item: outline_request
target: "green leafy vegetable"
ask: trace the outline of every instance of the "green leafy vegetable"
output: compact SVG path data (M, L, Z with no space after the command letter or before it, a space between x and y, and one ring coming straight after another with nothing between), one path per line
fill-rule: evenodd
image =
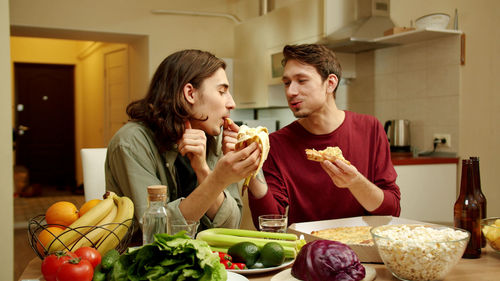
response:
M151 244L147 244L121 256L118 261L114 264L112 271L108 274L108 278L113 281L124 280L156 280L160 281L179 280L227 280L227 274L224 265L220 264L218 255L213 253L207 243L203 241L190 239L183 231L174 235L160 234L155 234L155 241Z

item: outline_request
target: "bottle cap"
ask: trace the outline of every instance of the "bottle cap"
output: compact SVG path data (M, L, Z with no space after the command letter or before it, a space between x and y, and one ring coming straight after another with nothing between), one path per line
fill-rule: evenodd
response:
M167 186L165 185L153 185L147 187L149 198L149 200L154 201L160 201L166 199L167 191Z
M159 195L166 194L167 185L152 185L147 187L149 195L150 194L157 194Z

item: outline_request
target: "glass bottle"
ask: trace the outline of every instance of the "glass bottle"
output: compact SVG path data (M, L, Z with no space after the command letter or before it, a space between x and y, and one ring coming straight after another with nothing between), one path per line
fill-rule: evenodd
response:
M454 205L454 223L455 227L464 229L470 232L471 236L466 249L463 255L463 258L479 258L481 254L481 236L480 213L480 206L475 196L474 189L475 185L472 164L472 160L468 159L464 159L462 162L462 171L461 178L460 193Z
M481 220L487 217L487 201L484 194L483 194L481 186L480 173L479 161L479 157L469 157L472 161L473 172L475 181L475 193L476 199L477 199L480 206L480 216ZM481 246L483 249L486 245L486 240L483 233L481 231Z
M148 207L143 215L142 222L143 241L143 245L148 244L154 242L154 234L161 233L169 233L169 229L170 223L167 210L165 207L165 204L167 200L167 187L164 185L155 185L151 186L148 186L147 190L148 192Z

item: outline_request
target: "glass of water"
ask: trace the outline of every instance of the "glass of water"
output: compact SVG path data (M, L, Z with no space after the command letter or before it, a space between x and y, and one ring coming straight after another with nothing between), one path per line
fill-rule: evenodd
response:
M195 238L199 224L199 222L197 221L192 221L186 220L187 224L172 224L171 227L172 234L175 234L183 230L187 231L186 232L185 234L191 238Z
M287 228L287 221L288 223L287 215L283 215L272 214L268 215L263 215L259 216L259 231L285 233Z

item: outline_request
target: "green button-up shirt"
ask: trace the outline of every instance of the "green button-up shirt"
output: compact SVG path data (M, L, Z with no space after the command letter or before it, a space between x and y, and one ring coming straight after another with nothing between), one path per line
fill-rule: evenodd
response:
M106 189L114 192L120 196L127 196L134 202L136 219L140 221L148 205L147 196L147 186L154 185L167 185L169 196L167 206L172 224L185 224L186 222L179 208L179 204L184 197L179 197L181 187L177 186L176 177L176 170L174 163L178 154L177 149L160 154L155 143L153 132L141 123L133 122L127 122L114 136L109 143L105 165L106 183ZM225 198L213 221L205 215L201 218L200 223L203 229L217 227L238 228L240 224L242 211L242 202L238 190L237 182L229 186L224 190ZM218 153L207 152L207 163L210 169L214 168L219 157L216 155L223 155L220 151L220 141L218 138Z

